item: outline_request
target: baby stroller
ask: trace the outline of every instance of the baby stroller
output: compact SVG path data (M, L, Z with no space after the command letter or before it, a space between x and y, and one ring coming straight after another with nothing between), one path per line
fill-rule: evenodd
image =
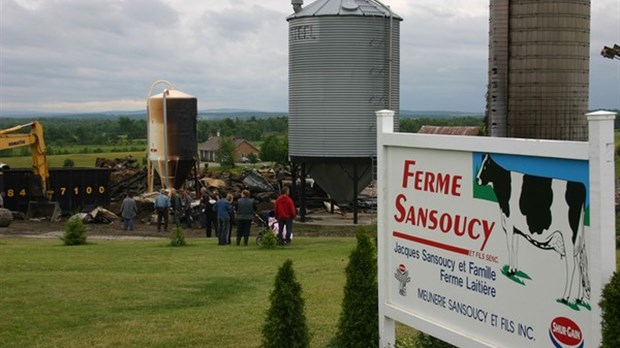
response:
M259 231L256 237L256 244L261 246L262 239L266 233L270 233L272 230L272 226L269 225L270 217L272 221L275 217L274 211L270 210L266 210L268 211L263 211L259 214L253 214L256 218L256 223L259 228Z
M262 239L266 233L273 233L277 238L278 230L278 223L273 210L269 210L267 211L263 211L260 215L256 214L255 215L257 221L256 223L259 227L259 231L256 238L256 244L261 246ZM286 234L286 228L284 228L283 233Z

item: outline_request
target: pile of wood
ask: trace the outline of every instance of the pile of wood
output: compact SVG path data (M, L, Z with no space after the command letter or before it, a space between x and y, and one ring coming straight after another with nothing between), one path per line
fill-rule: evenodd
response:
M96 167L101 168L108 168L112 169L110 176L109 186L111 201L117 201L122 198L123 193L127 192L135 195L140 194L146 191L147 171L138 166L136 159L131 156L113 159L99 158L96 159Z
M293 188L291 168L287 166L278 165L274 166L267 166L257 169L246 167L238 176L229 171L216 172L206 169L196 176L192 172L183 188L189 191L195 201L200 200L200 188L205 187L211 192L217 192L221 194L231 193L237 200L241 195L241 191L247 189L251 192L251 196L258 201L259 207L266 210L271 208L283 185ZM119 158L111 160L99 158L96 163L97 167L112 169L109 188L113 207L112 211L116 212L114 207L122 202L123 195L126 191L136 197L145 197L139 200L145 207L153 203L155 195L146 193L147 181L147 175L146 170L139 167L135 159L130 156L123 158ZM305 191L306 197L306 209L324 209L324 202L329 201L329 197L319 186L306 183ZM159 186L157 175L155 181L156 190ZM366 195L362 194L360 200L365 201ZM373 207L365 207L363 203L359 208L375 208ZM297 192L291 192L295 196ZM297 187L301 181L298 180Z

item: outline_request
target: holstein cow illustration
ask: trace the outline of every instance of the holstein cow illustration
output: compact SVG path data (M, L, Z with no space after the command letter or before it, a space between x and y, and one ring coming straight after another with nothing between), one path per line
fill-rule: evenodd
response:
M478 185L491 187L495 193L501 213L501 223L506 234L509 259L508 275L512 276L518 272L518 235L522 236L533 245L541 249L554 250L564 258L566 274L564 292L562 302L567 303L571 301L571 289L575 280L579 292L574 297L576 303L581 303L585 295L589 300L590 286L587 271L587 257L585 248L584 229L583 225L586 193L586 189L583 183L530 175L504 169L494 161L489 154L485 154L476 177ZM577 271L577 279L574 278Z

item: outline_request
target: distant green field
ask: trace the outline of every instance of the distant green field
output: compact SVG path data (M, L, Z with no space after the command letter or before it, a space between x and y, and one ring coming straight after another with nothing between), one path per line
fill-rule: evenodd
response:
M101 158L113 159L118 158L124 158L130 155L138 160L138 164L142 164L142 160L146 155L146 151L138 151L134 152L115 152L99 153L77 154L51 155L47 156L50 168L58 167L62 167L66 159L70 159L74 161L74 167L95 167L96 159ZM28 168L32 167L32 160L30 156L26 156L24 157L0 157L0 163L6 163L12 168Z

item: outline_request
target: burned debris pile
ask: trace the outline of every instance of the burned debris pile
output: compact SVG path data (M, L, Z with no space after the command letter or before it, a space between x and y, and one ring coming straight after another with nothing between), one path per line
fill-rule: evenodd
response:
M297 182L293 186L291 170L289 166L276 165L257 168L244 167L238 175L228 170L216 171L206 168L199 171L198 175L191 173L183 188L189 191L195 203L197 210L200 197L200 189L205 186L209 193L218 193L222 196L230 192L235 199L240 198L242 190L247 189L251 192L252 197L257 200L259 210L270 210L282 187L287 186L298 189L291 191L292 195L298 197L301 180L297 179ZM113 160L97 158L96 167L111 169L109 193L110 191L110 211L118 213L124 193L128 193L136 199L139 210L145 214L152 212L154 200L160 187L159 178L155 178L155 192L147 193L147 171L137 163L135 158L130 156ZM305 192L306 209L310 211L315 210L330 211L326 204L331 205L330 198L320 186L315 184L311 179L306 181ZM374 210L376 206L376 195L367 195L363 191L358 200L359 208L366 210ZM346 203L341 209L350 210ZM340 211L336 213L344 213Z
M95 165L98 168L107 168L111 169L109 185L110 195L112 201L116 201L119 200L123 193L138 194L145 192L146 190L147 173L145 169L140 167L135 158L128 156L124 158L109 159L103 158L97 158Z

